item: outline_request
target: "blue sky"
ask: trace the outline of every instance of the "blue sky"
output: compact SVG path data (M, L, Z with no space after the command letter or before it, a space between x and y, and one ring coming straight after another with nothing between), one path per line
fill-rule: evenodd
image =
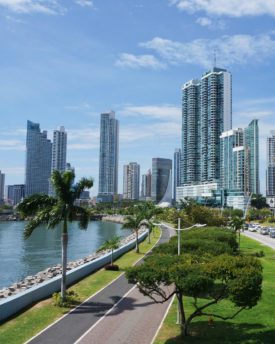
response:
M172 158L174 149L180 146L181 109L181 85L192 78L200 77L213 63L213 52L216 51L217 66L227 68L233 74L233 127L245 127L254 118L259 118L260 132L261 190L265 191L266 138L270 131L275 129L275 0L90 0L0 0L0 39L1 43L0 66L1 83L0 88L0 170L6 174L6 184L24 183L24 176L26 119L40 123L41 128L47 130L51 139L53 130L64 124L68 134L68 160L76 169L77 176L92 176L96 180L92 195L97 194L99 142L99 113L113 109L120 122L120 151L119 168L120 180L119 191L122 192L122 168L125 163L136 161L140 164L142 174L150 168L152 157Z

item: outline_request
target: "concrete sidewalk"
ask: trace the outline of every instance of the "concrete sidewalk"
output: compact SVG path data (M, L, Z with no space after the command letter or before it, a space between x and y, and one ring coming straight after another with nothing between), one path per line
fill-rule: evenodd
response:
M124 274L117 279L97 294L86 301L77 308L28 342L32 344L73 344L89 330L93 326L125 296L134 286L128 283ZM147 308L152 302L147 300L149 299L143 300L134 293L133 295L126 297L120 304L120 308L122 305L121 313L125 308L129 307L129 302L132 302L132 308L130 313L133 318L137 317L135 312L139 312L139 318L145 316L147 312ZM163 226L162 234L158 244L159 244L169 241L172 231ZM156 327L157 329L161 320L156 317ZM125 325L125 331L130 331L128 326L132 323L127 321L127 329ZM120 341L121 344L132 343L128 341L124 342ZM104 341L100 340L100 344L104 344ZM137 306L143 303L144 307ZM160 310L162 305L157 305ZM133 321L133 328L135 327L135 323ZM168 307L168 302L165 306Z

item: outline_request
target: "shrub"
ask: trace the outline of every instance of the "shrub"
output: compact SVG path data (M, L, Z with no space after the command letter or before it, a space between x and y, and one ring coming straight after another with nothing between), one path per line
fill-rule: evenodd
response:
M70 308L74 306L79 303L78 295L75 291L71 290L69 291L67 291L66 294L65 300L62 300L61 293L55 293L52 295L53 301L54 306L62 307L66 308Z
M119 266L114 264L109 264L104 267L106 269L104 270L115 271L119 271Z

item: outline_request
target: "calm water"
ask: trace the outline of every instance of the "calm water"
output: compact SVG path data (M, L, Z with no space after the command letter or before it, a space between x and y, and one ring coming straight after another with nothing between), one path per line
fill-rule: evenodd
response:
M22 234L24 226L27 222L0 222L0 289L21 280L29 275L33 275L47 267L61 263L61 253L60 228L53 230L47 230L44 228L37 228L29 239L24 240ZM72 261L86 256L94 252L107 240L116 235L123 237L129 235L130 231L122 229L120 224L107 222L95 221L90 223L88 229L85 231L78 229L77 223L72 223L69 229L68 261Z

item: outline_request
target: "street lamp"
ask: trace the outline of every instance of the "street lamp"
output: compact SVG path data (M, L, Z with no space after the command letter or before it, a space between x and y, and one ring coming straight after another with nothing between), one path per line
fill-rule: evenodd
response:
M188 230L192 228L197 228L206 226L206 224L195 224L187 228L181 228L181 218L178 218L178 228L174 230L178 231L178 256L180 256L181 252L180 248L181 240L181 231L184 230ZM181 324L180 313L180 306L178 301L177 319L176 325L177 324Z

